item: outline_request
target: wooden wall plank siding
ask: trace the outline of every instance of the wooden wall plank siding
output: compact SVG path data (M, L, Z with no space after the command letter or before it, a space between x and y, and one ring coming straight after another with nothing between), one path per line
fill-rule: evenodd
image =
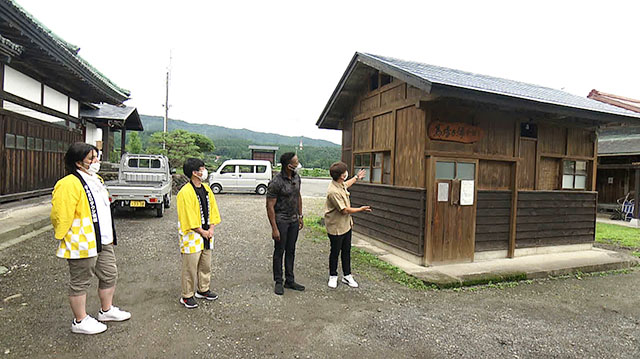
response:
M509 190L511 187L511 179L512 163L508 162L504 162L484 160L480 160L478 171L479 175L478 180L478 190Z
M554 158L548 158L544 157L540 159L539 172L540 170L539 179L539 190L554 190L559 189L560 185L561 160Z
M356 151L370 150L371 148L372 130L371 119L359 121L354 123L354 139L353 150Z
M341 160L349 167L347 168L351 168L352 160L353 146L352 148L353 126L353 120L345 120L343 124L342 135L342 156Z
M394 138L395 134L393 112L389 112L382 115L376 116L373 119L373 148L377 150L382 149L390 150L393 149Z
M537 156L536 151L537 145L537 141L528 139L522 138L519 146L521 162L519 168L518 179L519 189L524 189L533 190L535 186Z
M539 191L519 191L516 241L516 248L523 248L582 243L593 243L595 235L596 203L597 192Z
M509 241L511 200L511 191L484 191L478 190L476 218L475 252L480 252L498 250L508 250Z
M419 189L403 188L381 185L375 185L363 183L358 183L349 188L352 207L371 205L373 210L371 213L362 213L354 214L354 231L362 233L388 244L422 257L424 253L424 230L425 202L425 190Z
M381 106L387 105L397 101L405 99L406 94L405 83L399 85L382 92L381 93L381 97L380 102Z
M571 156L594 157L594 139L591 131L575 128L569 128L567 135L567 155Z
M56 181L65 175L65 171L63 161L64 153L70 144L77 141L82 141L82 134L78 131L73 131L57 125L0 110L0 127L2 139L0 150L0 200L5 196L43 189L52 188ZM7 133L26 137L31 137L43 140L43 150L29 149L5 148L4 139ZM56 147L55 151L44 151L44 139L64 142L65 146L62 152Z
M543 153L554 154L558 154L560 155L565 154L567 143L567 128L565 128L549 124L540 124L538 127L538 139L540 143L540 151Z
M425 112L414 106L410 106L396 111L396 134L394 174L394 184L398 186L420 188L425 188L425 157L424 153L426 137L426 125Z

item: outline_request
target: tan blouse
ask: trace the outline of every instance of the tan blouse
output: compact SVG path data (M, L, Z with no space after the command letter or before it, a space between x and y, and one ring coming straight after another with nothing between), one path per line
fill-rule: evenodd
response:
M353 226L353 221L350 214L342 214L341 211L346 208L351 206L349 197L350 195L345 184L332 181L328 187L327 198L325 204L325 210L324 214L325 224L328 234L335 235L341 235L347 233Z

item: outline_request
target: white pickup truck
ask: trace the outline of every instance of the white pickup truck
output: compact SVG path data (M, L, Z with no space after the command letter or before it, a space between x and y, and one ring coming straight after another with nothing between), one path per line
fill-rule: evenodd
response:
M168 159L165 155L135 154L124 153L120 162L118 180L104 182L110 194L111 207L113 211L120 210L155 209L157 217L162 217L165 208L169 208L171 203L172 175L176 170L170 170Z

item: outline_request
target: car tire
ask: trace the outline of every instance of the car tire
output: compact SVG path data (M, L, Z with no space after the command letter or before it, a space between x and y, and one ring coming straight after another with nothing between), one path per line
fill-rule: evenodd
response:
M258 185L256 189L256 193L259 195L265 195L267 191L267 187L264 185Z
M211 187L213 193L216 194L220 193L222 191L222 187L218 184L213 184Z
M162 204L158 204L156 208L156 217L163 217L164 211L164 205Z
M163 199L164 207L165 208L170 208L171 202L171 194L167 194L169 195L165 195Z

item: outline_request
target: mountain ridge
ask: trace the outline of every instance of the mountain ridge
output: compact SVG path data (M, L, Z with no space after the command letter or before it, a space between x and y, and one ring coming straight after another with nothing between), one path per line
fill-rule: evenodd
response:
M273 133L261 132L245 129L234 129L222 126L206 124L197 124L188 122L184 120L168 119L168 131L172 131L178 129L186 130L192 132L199 133L213 140L222 139L234 138L251 141L256 145L298 145L301 140L304 146L323 147L340 147L340 145L330 141L310 138L305 136L286 136ZM163 117L146 115L141 114L140 118L146 133L158 132L163 130Z

